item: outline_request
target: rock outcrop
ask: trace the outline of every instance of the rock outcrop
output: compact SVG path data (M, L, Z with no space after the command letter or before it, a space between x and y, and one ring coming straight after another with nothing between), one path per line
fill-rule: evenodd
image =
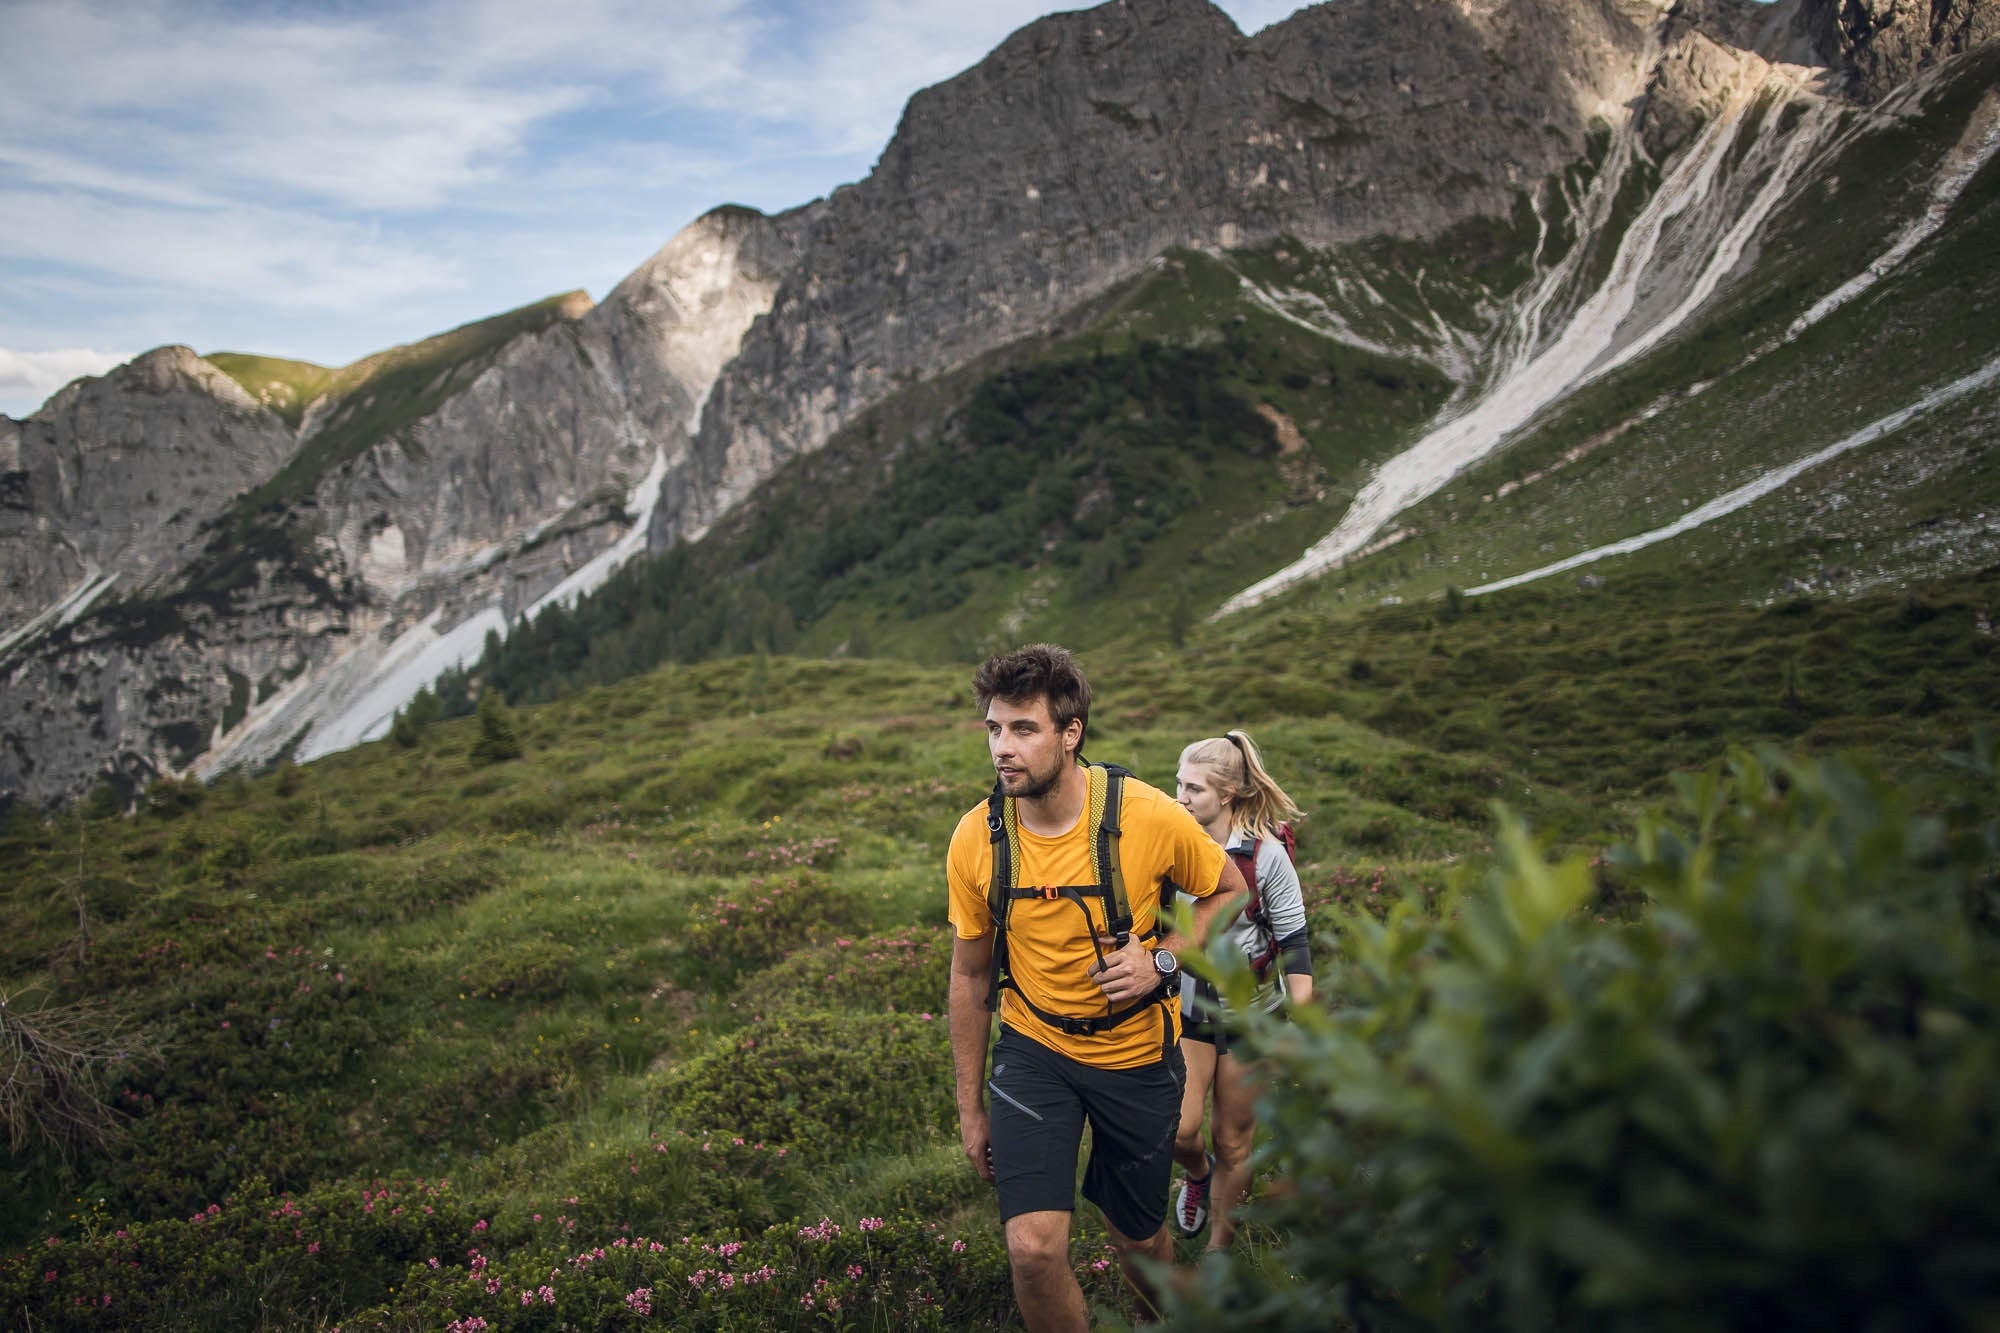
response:
M181 568L199 529L226 509L238 493L271 477L290 455L296 442L288 425L186 346L159 348L102 377L75 381L24 422L0 417L0 632L60 601L99 572L116 572L120 593L141 591Z
M1824 63L1845 74L1852 92L1866 101L1874 102L1941 60L2000 39L2000 0L1805 0L1798 21Z
M1173 246L1234 247L1288 233L1319 244L1383 233L1424 237L1475 214L1505 214L1519 192L1579 155L1592 122L1617 117L1644 86L1644 59L1660 6L1607 0L1509 4L1418 0L1391 6L1338 0L1306 10L1247 39L1207 0L1120 0L1031 22L968 72L915 95L874 172L804 217L800 257L718 384L686 467L671 475L652 527L656 550L701 532L782 459L817 448L856 411L907 380L933 375L1044 328L1058 314L1130 275L1141 263Z
M810 451L894 390L1037 335L1173 247L1227 249L1289 236L1324 246L1375 235L1430 238L1471 217L1511 216L1524 197L1581 162L1606 126L1636 126L1656 162L1688 140L1745 81L1778 62L1856 97L1874 97L1954 52L2000 37L2000 0L1332 0L1247 37L1206 0L1118 0L1027 24L966 73L917 94L868 178L777 217L725 206L692 223L594 307L580 296L543 304L536 318L320 374L337 386L315 403L248 391L185 348L160 349L107 376L70 386L26 421L0 423L0 795L69 796L99 777L267 761L301 740L310 754L378 733L410 692L545 599L573 594L644 543L659 551L701 534L788 458ZM274 504L252 514L239 496L266 483Z

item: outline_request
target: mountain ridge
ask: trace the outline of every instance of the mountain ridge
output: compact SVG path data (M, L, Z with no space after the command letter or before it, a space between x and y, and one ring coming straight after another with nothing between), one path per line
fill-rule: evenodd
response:
M1766 115L1781 133L1809 106L1848 134L1874 86L1856 70L1928 69L1985 32L1994 2L1949 5L1945 26L1921 39L1902 12L1841 39L1829 0L1790 0L1769 8L1727 3L1407 4L1402 23L1360 5L1322 4L1247 38L1202 0L1112 5L1029 23L968 72L918 94L868 179L780 215L724 206L697 220L590 310L573 309L460 363L462 378L413 377L404 411L359 426L325 466L293 467L290 492L244 476L245 503L149 596L122 575L115 609L79 560L44 573L0 624L0 667L10 676L0 790L59 796L110 772L129 782L198 762L204 772L380 735L402 699L380 686L475 663L488 636L589 592L645 546L658 556L697 541L783 464L816 451L883 402L1037 344L1183 243L1234 270L1239 294L1190 297L1192 325L1141 312L1175 341L1230 336L1202 328L1203 310L1284 323L1330 346L1401 328L1458 384L1456 413L1505 378L1495 353L1534 360L1600 289L1645 202L1701 142L1700 179L1739 181L1657 221L1682 266L1633 273L1619 338L1665 338L1758 262L1759 229L1782 200L1757 196L1783 155L1743 162ZM1461 222L1486 228L1513 276L1551 284L1531 299L1432 267L1440 237ZM23 423L0 421L0 544L54 521L32 484ZM1280 253L1335 256L1349 268L1301 289L1271 269ZM1335 470L1379 466L1390 441L1316 446ZM1845 65L1772 75L1770 61L1842 41ZM1692 240L1733 222L1728 262L1700 262ZM84 678L100 681L94 718L69 705ZM246 419L291 434L282 415L255 401ZM1545 267L1570 245L1588 248L1557 281ZM1714 127L1724 112L1751 128L1724 140ZM1585 217L1589 186L1620 179ZM1311 404L1266 404L1309 424Z

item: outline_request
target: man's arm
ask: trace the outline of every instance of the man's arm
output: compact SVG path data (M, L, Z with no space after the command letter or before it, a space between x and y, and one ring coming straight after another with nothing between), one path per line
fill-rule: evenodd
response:
M991 930L977 940L954 936L948 988L948 1018L962 1146L969 1161L987 1183L994 1180L990 1158L991 1130L983 1089L991 1020L986 1005L993 965L994 935Z
M1193 900L1189 936L1173 931L1162 936L1158 944L1175 952L1177 956L1200 951L1216 922L1227 920L1247 902L1248 885L1233 857L1224 856L1217 887L1211 894Z
M1150 948L1133 935L1124 948L1106 953L1104 962L1095 972L1094 979L1114 1005L1128 1003L1151 993L1161 982L1151 957L1152 947L1166 948L1179 956L1199 950L1215 922L1225 919L1244 904L1248 887L1233 859L1224 855L1216 890L1193 901L1190 934L1171 931L1160 936ZM1100 938L1102 945L1112 947L1116 941Z

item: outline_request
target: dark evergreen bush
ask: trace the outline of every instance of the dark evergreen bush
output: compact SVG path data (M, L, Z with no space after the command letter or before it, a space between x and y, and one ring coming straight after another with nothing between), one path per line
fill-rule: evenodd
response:
M1726 769L1681 779L1679 813L1646 818L1611 870L1647 901L1631 924L1607 923L1590 910L1594 875L1585 855L1549 866L1520 824L1507 819L1490 894L1465 897L1439 922L1414 904L1346 931L1327 1006L1255 1032L1277 1065L1265 1106L1272 1137L1263 1171L1285 1183L1258 1210L1286 1236L1265 1262L1218 1269L1178 1317L1182 1327L1209 1327L1223 1310L1260 1328L1324 1328L1334 1312L1365 1329L1959 1328L1992 1326L2000 1309L2000 974L1993 927L1995 829L1964 814L1992 808L1992 771L1953 820L1919 817L1895 790L1845 767L1739 754Z
M814 1158L837 1160L867 1147L886 1146L956 1133L945 1020L888 1014L842 1015L809 1012L753 1025L721 1041L709 1053L681 1062L667 1075L662 1092L664 1107L682 1129L724 1131L756 1142L809 1146Z
M479 735L470 750L470 758L474 764L490 764L518 758L522 753L522 744L510 711L498 693L490 691L482 696L478 708Z

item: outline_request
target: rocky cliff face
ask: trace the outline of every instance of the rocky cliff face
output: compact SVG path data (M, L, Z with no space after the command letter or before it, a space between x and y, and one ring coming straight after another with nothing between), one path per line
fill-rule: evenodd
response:
M186 348L162 349L103 379L71 386L26 422L0 421L0 792L65 796L99 776L262 762L298 743L311 755L378 733L409 694L541 602L586 588L644 542L658 550L701 533L789 457L816 449L859 411L903 386L1034 335L1174 246L1230 249L1287 235L1324 246L1380 234L1429 238L1472 216L1502 216L1581 159L1604 127L1635 130L1645 153L1662 163L1777 61L1853 97L1875 96L1938 59L2000 35L2000 0L1397 0L1330 0L1248 39L1205 0L1118 0L1028 24L965 74L917 94L869 178L776 218L729 207L694 222L593 308L582 300L414 385L399 416L359 389L306 406L298 431ZM250 516L235 498L285 466L287 508Z
M1805 0L1798 22L1824 63L1842 72L1853 92L1866 101L1875 101L1945 58L2000 39L2000 4L1994 0Z
M852 413L907 379L934 374L1031 333L1171 246L1236 247L1287 233L1321 244L1379 233L1426 236L1474 214L1506 213L1518 192L1579 155L1592 120L1623 116L1622 103L1641 93L1657 5L1609 3L1323 3L1248 39L1205 0L1116 1L1087 11L1050 16L1021 29L972 70L915 96L876 168L864 182L838 191L806 222L799 260L719 383L687 467L670 479L652 529L656 549L701 531L781 459L816 448Z
M448 371L468 378L441 405L314 476L305 499L245 526L236 498L368 407L354 400L313 404L298 437L232 380L185 348L163 349L97 380L78 382L25 422L0 422L0 538L9 583L0 622L6 690L0 709L0 791L66 795L98 778L267 761L315 730L353 739L374 729L430 675L477 653L481 639L605 554L646 516L633 510L649 472L686 453L691 424L714 376L768 300L791 251L786 226L748 210L726 209L694 222L596 307L574 306L546 328L516 337L485 362ZM473 630L423 674L408 641L430 642L457 625ZM115 577L97 612L64 626L63 601ZM394 661L419 672L397 698L369 688Z
M181 566L198 529L225 509L239 491L268 479L291 453L295 440L284 422L187 347L165 347L146 354L109 375L71 384L25 422L0 417L0 633L58 602L100 571L117 573L120 591L140 591Z

